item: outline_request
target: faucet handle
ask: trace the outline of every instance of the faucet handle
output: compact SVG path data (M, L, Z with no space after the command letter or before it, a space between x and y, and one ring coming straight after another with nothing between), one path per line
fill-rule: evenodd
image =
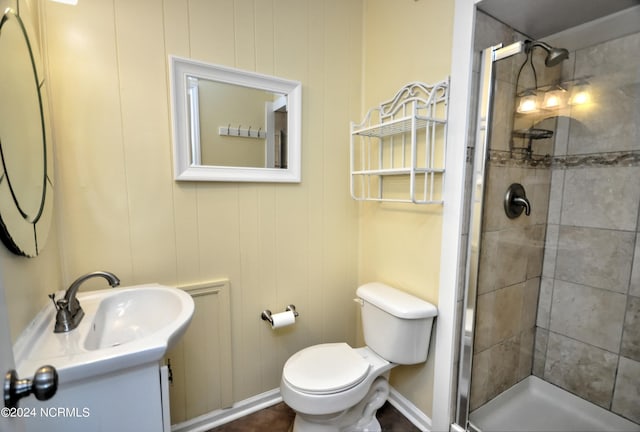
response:
M56 308L59 310L68 310L69 305L69 301L65 298L63 298L56 301Z
M51 300L53 303L57 311L58 309L58 305L56 304L55 297L55 293L51 293L47 295Z
M66 298L62 298L56 302L57 312L56 316L56 320L54 328L54 333L58 333L67 332L73 329L73 317L69 310L69 303Z

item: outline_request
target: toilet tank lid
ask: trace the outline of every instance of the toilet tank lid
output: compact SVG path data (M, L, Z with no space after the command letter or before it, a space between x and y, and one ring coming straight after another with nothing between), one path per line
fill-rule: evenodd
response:
M356 293L358 297L397 317L405 319L417 319L433 317L437 316L437 308L432 304L407 293L378 282L373 282L362 285L358 288Z

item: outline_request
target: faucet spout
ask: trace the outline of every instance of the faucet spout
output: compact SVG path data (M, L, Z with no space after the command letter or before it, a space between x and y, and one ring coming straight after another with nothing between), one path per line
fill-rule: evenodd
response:
M120 285L120 280L117 276L110 272L104 271L95 271L79 277L70 285L65 294L64 298L56 302L56 306L58 310L54 332L58 333L63 332L67 332L76 328L84 316L84 312L81 307L79 302L76 297L80 286L87 280L96 277L101 277L107 280L111 287L116 287Z

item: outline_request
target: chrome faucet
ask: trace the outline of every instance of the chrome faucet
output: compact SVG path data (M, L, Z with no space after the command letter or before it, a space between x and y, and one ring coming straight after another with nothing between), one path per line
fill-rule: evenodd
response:
M120 282L119 278L110 272L102 271L95 271L79 277L70 285L65 294L64 298L53 302L57 310L56 321L54 331L56 333L68 332L76 328L84 316L84 313L76 296L81 284L87 280L96 277L102 277L107 280L111 287L115 287L119 286ZM54 293L48 296L54 301Z

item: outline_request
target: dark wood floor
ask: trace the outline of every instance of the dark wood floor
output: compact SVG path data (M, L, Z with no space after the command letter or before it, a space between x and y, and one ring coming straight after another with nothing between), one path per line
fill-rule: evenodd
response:
M234 421L207 431L210 432L287 432L292 424L296 413L283 403L280 403L275 405ZM380 423L383 432L421 432L392 406L387 402L377 413L377 417Z

